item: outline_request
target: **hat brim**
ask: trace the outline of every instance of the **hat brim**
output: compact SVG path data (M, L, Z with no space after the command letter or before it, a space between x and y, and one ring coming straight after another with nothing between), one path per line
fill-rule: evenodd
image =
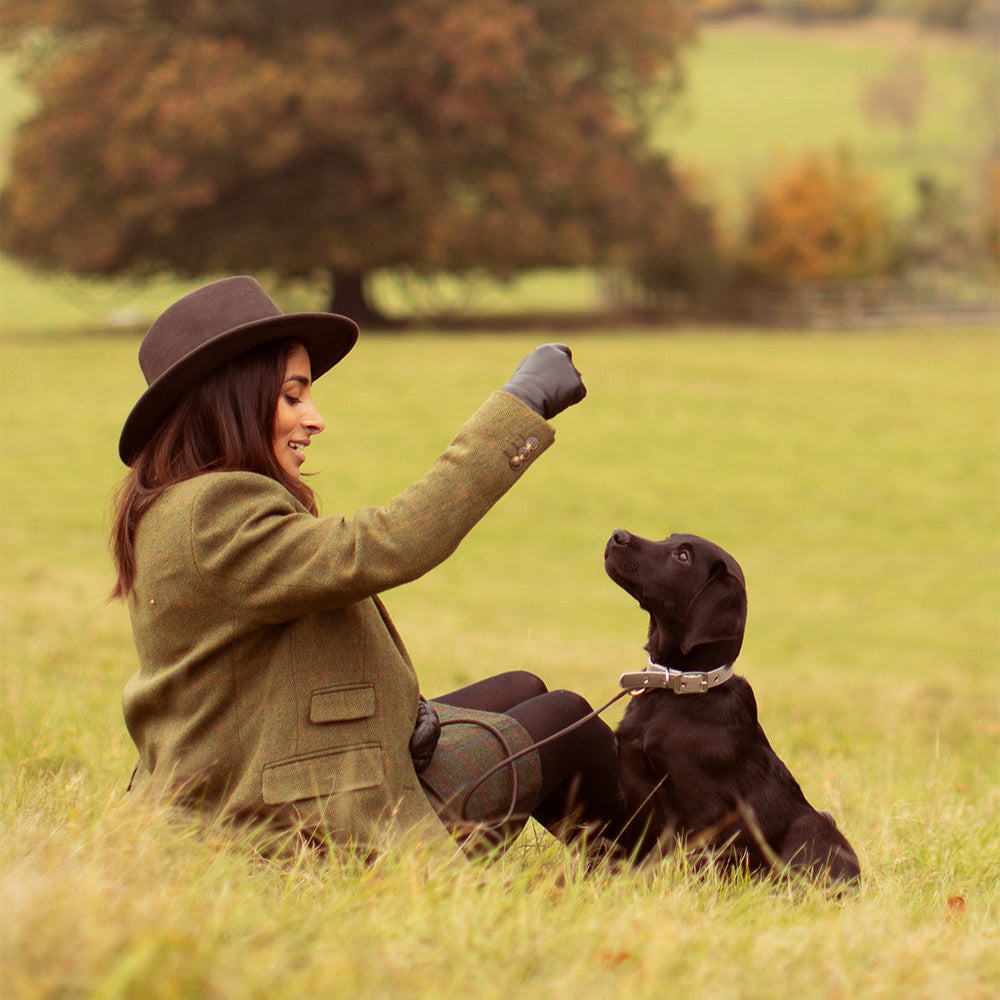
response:
M119 456L129 466L176 403L192 385L219 366L263 344L285 339L301 341L309 354L312 380L316 380L345 357L355 345L359 334L357 325L346 317L328 313L292 313L267 318L238 326L204 343L163 372L138 400L126 419L119 441Z

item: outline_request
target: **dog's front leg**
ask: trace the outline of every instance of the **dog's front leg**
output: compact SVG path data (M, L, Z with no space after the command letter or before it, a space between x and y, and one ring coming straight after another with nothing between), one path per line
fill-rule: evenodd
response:
M857 882L860 878L860 866L856 853L828 815L813 811L802 815L790 825L780 845L780 855L791 869L806 872L812 876L838 882Z

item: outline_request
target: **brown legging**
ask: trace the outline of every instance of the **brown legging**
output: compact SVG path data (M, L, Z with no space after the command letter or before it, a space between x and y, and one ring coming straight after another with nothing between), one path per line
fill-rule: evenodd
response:
M576 729L539 748L542 779L539 801L532 813L535 819L563 840L571 841L585 831L594 843L614 841L624 826L624 808L618 789L616 740L613 731L598 717L593 717ZM567 690L549 691L541 678L524 671L511 671L479 681L432 700L453 706L505 714L517 720L536 742L547 738L576 722L592 712L592 707L582 696Z

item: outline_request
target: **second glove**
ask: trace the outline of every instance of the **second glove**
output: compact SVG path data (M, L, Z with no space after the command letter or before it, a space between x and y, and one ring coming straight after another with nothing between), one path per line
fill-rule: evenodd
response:
M430 703L421 697L418 706L418 711L413 731L409 743L409 749L415 770L419 774L429 765L435 751L441 732L441 725L436 711Z

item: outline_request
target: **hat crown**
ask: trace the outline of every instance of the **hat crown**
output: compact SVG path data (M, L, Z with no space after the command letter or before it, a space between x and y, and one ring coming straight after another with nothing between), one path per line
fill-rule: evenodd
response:
M148 386L152 384L175 364L212 341L244 325L285 315L256 280L248 276L238 276L220 280L191 292L166 309L147 331L138 353L139 364Z

